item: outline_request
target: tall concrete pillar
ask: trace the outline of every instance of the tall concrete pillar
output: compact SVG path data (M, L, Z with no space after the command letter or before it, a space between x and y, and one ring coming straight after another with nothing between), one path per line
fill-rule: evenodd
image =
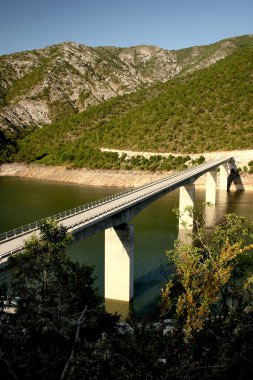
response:
M228 173L229 169L227 164L225 164L220 166L220 190L226 190L227 192L228 180L228 175L229 175Z
M195 195L195 186L194 184L190 184L185 186L180 187L179 209L180 216L179 221L179 229L187 229L191 230L193 227L193 217L192 213L187 210L188 207L194 207Z
M130 301L133 296L134 288L134 226L125 224L105 230L105 298L124 301Z
M217 171L215 170L213 170L206 173L206 200L205 198L206 203L216 204L216 189L217 175Z
M206 204L205 207L205 226L208 228L210 228L214 226L216 221L216 208L214 204Z
M183 245L187 245L191 246L192 244L193 238L192 234L192 230L188 230L184 228L185 229L179 229L178 233L178 237L177 238Z

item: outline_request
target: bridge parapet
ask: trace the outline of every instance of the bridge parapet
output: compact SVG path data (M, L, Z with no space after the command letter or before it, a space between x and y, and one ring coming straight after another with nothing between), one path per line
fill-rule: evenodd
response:
M169 179L176 179L180 177L185 173L191 174L198 167L193 167L175 174L160 180L139 187L114 194L91 202L63 212L51 216L48 218L52 218L58 221L62 221L74 215L81 214L86 211L108 203L117 199L122 198L130 194L136 193L146 189L148 190L147 194L151 194L149 192L150 187L157 184L161 189L163 185ZM34 222L0 234L0 242L9 239L14 239L21 236L25 235L29 232L38 230L45 221L45 218ZM195 174L188 180L194 182L201 174ZM232 157L222 160L227 162L231 161ZM208 164L206 163L198 166L199 168L204 167ZM213 162L220 161L221 160L217 160Z
M215 204L216 184L216 170L220 166L220 178L221 188L225 187L225 181L227 191L228 163L232 161L232 157L226 157L191 168L162 179L140 187L121 192L52 216L55 219L59 221L76 237L85 238L97 232L104 230L113 229L116 231L119 226L127 226L131 219L139 213L151 203L163 196L176 189L181 188L180 193L184 193L185 201L180 195L180 210L187 206L194 206L194 182L201 176L207 173L207 179L206 186L207 190L206 200ZM26 239L34 233L38 234L40 226L45 220L38 221L0 235L0 264L7 261L8 257L14 253L22 251ZM106 247L107 259L110 255L108 251L117 249L124 249L124 238L117 240L117 244L111 244L111 248ZM133 276L128 274L124 277L130 279L127 287L133 288ZM132 270L133 266L133 256L131 252L127 271ZM132 297L132 292L128 288L124 293ZM107 298L114 298L113 294L107 292ZM193 220L186 220L191 227L193 224ZM131 239L133 239L133 233L130 233ZM107 237L107 241L110 234L106 233ZM113 271L109 269L110 276ZM115 268L119 271L118 264ZM129 246L133 246L132 242Z

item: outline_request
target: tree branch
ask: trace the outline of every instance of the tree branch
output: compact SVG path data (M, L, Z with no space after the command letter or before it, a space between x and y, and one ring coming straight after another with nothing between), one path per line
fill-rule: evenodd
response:
M76 331L75 338L72 350L71 351L70 355L64 367L63 371L61 375L60 380L64 379L65 375L69 365L70 361L73 359L76 346L78 342L80 330L80 327L83 322L85 319L85 314L87 311L87 305L86 305L81 315L78 319L77 322L77 326Z

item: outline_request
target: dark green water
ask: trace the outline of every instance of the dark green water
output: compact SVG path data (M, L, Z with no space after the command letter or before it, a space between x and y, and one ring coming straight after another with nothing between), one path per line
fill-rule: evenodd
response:
M138 315L148 314L154 311L159 300L160 291L165 281L166 263L165 251L173 247L173 243L178 234L177 221L173 209L178 206L178 190L165 196L148 207L132 220L135 230L135 296L133 302L133 307ZM11 177L0 177L0 233L28 223L106 196L121 191L121 188L109 187L94 187L28 179L22 179ZM104 288L104 234L100 233L71 246L68 253L73 260L95 266L95 275L97 279L97 285L102 295ZM253 211L252 200L253 192L249 191L241 192L224 192L218 193L217 204L214 211L217 218L227 212L235 212L252 220ZM203 190L197 190L196 195L196 203L201 204L204 200L205 194Z

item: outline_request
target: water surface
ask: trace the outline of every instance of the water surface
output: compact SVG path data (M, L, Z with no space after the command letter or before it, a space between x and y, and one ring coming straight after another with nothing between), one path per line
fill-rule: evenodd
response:
M137 315L150 314L155 310L159 300L160 292L166 280L166 258L165 251L172 248L174 241L178 235L177 220L173 210L178 207L178 199L179 191L176 190L150 205L132 220L135 231L135 255L134 272L135 284L133 306ZM123 190L115 187L95 187L47 181L8 177L0 177L0 233L57 213L89 202ZM104 233L102 232L73 245L68 249L68 253L72 259L95 267L96 284L103 296L104 286ZM227 212L235 212L253 221L252 191L238 192L217 192L218 197L215 209L209 209L210 218L219 218ZM196 190L196 202L199 206L204 202L205 194L203 190ZM116 307L122 307L115 303Z

